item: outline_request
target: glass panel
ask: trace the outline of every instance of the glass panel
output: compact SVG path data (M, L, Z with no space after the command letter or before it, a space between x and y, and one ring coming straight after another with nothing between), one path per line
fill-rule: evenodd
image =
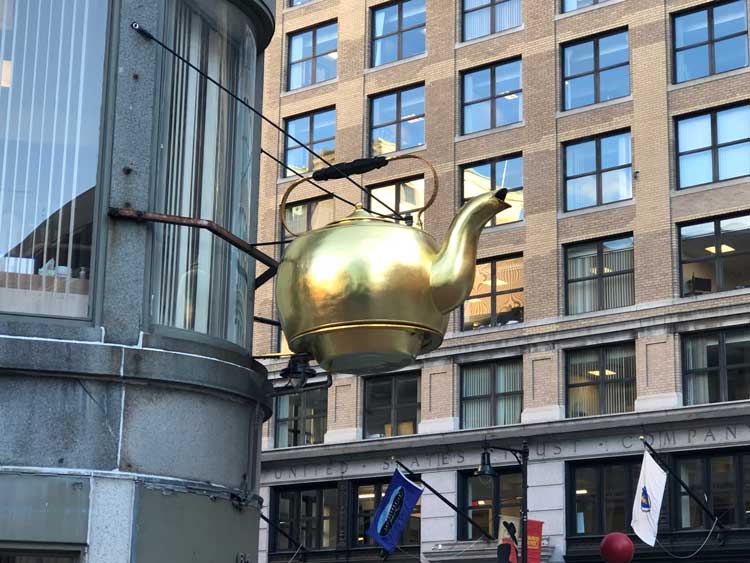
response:
M599 68L604 68L629 61L628 37L628 31L600 38L599 41Z
M497 399L496 410L496 425L502 425L517 424L521 422L522 397L519 393L515 395L502 396Z
M312 80L312 74L313 62L309 60L299 63L295 63L290 66L289 81L289 89L292 90L311 84Z
M632 198L632 171L630 167L625 168L603 173L602 176L602 203L606 204L611 202L624 200Z
M466 477L466 497L469 508L484 507L492 507L493 503L495 483L495 479L479 476L475 476L471 475Z
M571 109L588 105L593 104L595 100L594 85L594 75L587 75L579 78L565 80L565 109Z
M305 417L326 415L327 411L327 389L319 389L305 392Z
M750 367L743 367L745 368L729 369L727 374L728 394L727 398L729 401L750 399Z
M366 439L388 437L392 436L391 412L390 408L384 409L376 409L372 410L368 408L365 418L365 435Z
M392 213L379 201L381 201L392 209L396 209L396 199L395 184L371 189L370 192L377 199L370 198L369 206L371 210L378 213L387 214Z
M686 375L686 397L685 401L687 405L692 405L719 402L721 400L720 391L720 380L718 370L710 370L703 372L698 372Z
M395 32L398 30L398 4L395 4L374 10L374 32L376 37Z
M522 64L521 60L517 60L509 63L497 66L495 70L495 95L501 95L507 92L516 91L522 88L521 76Z
M634 411L634 405L636 389L635 388L635 380L627 380L608 383L605 386L605 406L606 410L605 414L614 414Z
M310 117L307 116L288 120L286 130L289 135L296 138L299 141L304 144L308 144L311 140L310 135ZM287 136L287 146L292 147L297 145L297 141L290 140Z
M676 76L676 82L682 82L707 76L710 74L709 49L709 45L702 45L696 47L676 52L676 65L677 69Z
M330 110L328 111L319 112L313 115L313 141L335 137L336 121L336 115L335 110Z
M395 431L392 435L397 436L416 434L417 432L418 416L418 408L415 404L411 406L404 406L396 408L396 423L397 425Z
M680 227L681 246L682 260L688 260L710 258L716 254L715 233L715 223L713 221Z
M587 42L569 46L564 49L564 73L565 77L594 71L594 41Z
M492 128L491 113L491 102L490 100L477 103L464 105L463 114L463 132L467 134L478 131Z
M678 120L678 136L679 150L681 153L711 146L711 132L712 130L710 114L706 114L695 117Z
M719 368L719 338L717 333L703 333L705 334L692 335L684 337L685 361L685 368L687 371L700 370L707 368Z
M522 112L523 105L522 100L522 93L509 94L495 99L495 126L497 127L522 121L523 117Z
M518 157L499 161L495 165L496 178L495 189L504 187L511 188L521 187L523 184L523 157Z
M719 144L748 139L750 138L750 105L745 105L717 112L717 140Z
M564 0L563 8L563 12L567 12L579 9L585 7L593 5L595 0Z
M599 384L600 372L600 354L599 349L582 349L568 352L568 385L581 384Z
M597 243L587 243L568 247L566 252L567 256L567 276L569 280L588 277L598 274Z
M675 44L677 48L704 42L708 41L708 10L702 10L694 13L679 16L675 18Z
M592 140L586 142L571 144L566 146L565 158L566 162L566 176L574 176L596 171L596 142Z
M496 393L518 392L522 391L522 362L519 360L499 363L496 368Z
M490 85L491 72L489 68L483 70L466 73L463 78L463 82L464 102L470 102L478 99L489 98L491 95L491 83Z
M496 271L495 290L499 292L523 288L523 257L508 259L498 261L496 267Z
M589 534L598 533L597 510L599 506L599 473L593 468L585 467L580 467L575 469L575 534Z
M464 366L462 369L462 397L472 397L486 395L490 395L492 391L492 380L494 368L492 364L477 364L479 365Z
M729 35L743 32L747 30L746 13L746 2L742 0L737 1L714 7L713 13L714 35L716 39Z
M356 545L365 545L372 544L372 541L367 537L366 532L370 525L372 516L376 509L376 505L378 501L376 497L376 485L361 485L356 487L357 501L357 532Z
M603 273L605 274L633 269L633 237L627 237L625 238L605 241L602 243L603 251Z
M256 164L247 144L257 123L253 115L213 84L208 83L178 60L166 58L160 79L167 93L161 101L159 172L154 208L161 213L213 220L244 240L249 238L250 194L252 174L246 172ZM249 344L247 304L251 303L252 283L247 274L251 269L250 258L207 232L198 233L186 227L164 225L154 228L151 271L151 310L153 323L205 334L245 346ZM185 0L171 0L165 3L167 28L164 34L178 54L242 98L255 98L255 71L256 47L248 17L230 2L203 3L200 10ZM242 146L247 150L232 150Z
M425 24L426 19L425 4L425 0L408 0L403 3L402 12L403 16L402 27L404 29L410 28L419 25Z
M321 156L329 162L335 162L335 140L330 140L313 144L312 149L315 153ZM313 157L313 168L318 169L326 166L323 162L316 157Z
M711 150L680 156L679 161L680 187L682 188L709 183L713 181L713 163ZM731 162L726 163L731 165Z
M326 199L310 202L309 205L311 209L310 214L310 221L309 230L321 228L325 226L334 220L334 208L335 206L333 198L326 198Z
M499 32L508 29L520 26L522 22L521 4L521 0L509 0L498 2L495 7L495 32Z
M422 145L424 144L424 118L421 117L400 123L400 142L399 149L404 149Z
M491 297L483 297L481 298L468 299L464 302L463 311L463 330L470 330L491 326Z
M424 97L424 87L422 86L416 88L405 90L401 93L400 119L406 119L417 116L421 116L425 114Z
M703 294L718 290L718 286L716 274L716 265L715 261L704 261L706 262L689 263L685 263L682 268L683 292L684 296L690 296Z
M479 428L492 426L492 399L488 397L479 399L466 399L462 401L462 428L468 429L473 428Z
M391 35L381 39L377 39L373 41L373 66L378 66L396 61L398 58L398 35Z
M475 273L471 295L480 295L487 294L492 292L491 264L489 261L481 264L476 264Z
M715 72L719 73L747 66L748 64L748 39L746 34L740 36L720 41L716 43L714 47L715 67Z
M497 325L513 324L523 322L524 306L524 293L521 291L497 296L496 303Z
M750 175L750 142L737 144L719 148L718 154L719 166L719 180L723 180Z
M416 29L404 32L402 36L402 58L409 58L424 53L426 50L426 32L425 27L420 27Z
M280 491L278 494L278 523L280 528L285 532L290 533L295 520L297 519L295 515L296 511L296 492L292 491ZM277 532L275 545L278 550L284 550L291 548L291 542L284 536Z
M313 55L313 31L309 31L291 36L290 41L290 60L293 62L305 58L311 58Z
M629 526L630 522L627 516L630 506L628 506L632 492L628 490L630 470L628 466L618 464L602 466L602 473L604 492L604 528L601 533L606 533L626 530Z
M629 132L601 138L600 144L601 156L601 168L604 169L630 164L632 159L631 150L631 134Z
M750 330L746 330L730 331L726 333L726 362L729 367L740 365L750 365Z
M750 455L744 455L743 460L744 475L742 478L744 489L744 511L746 524L750 522Z
M721 523L727 526L731 526L737 522L735 505L736 493L736 472L735 468L734 457L728 456L717 456L710 458L711 493L713 508Z
M337 74L337 57L335 52L330 54L324 55L316 59L316 82L321 82L335 78Z
M568 416L572 418L574 417L591 416L602 414L600 411L600 388L597 384L577 387L569 388L568 395L569 402L568 409Z
M722 245L727 245L729 248L722 246L720 250L723 254L735 252L746 252L750 251L750 214L742 216L726 219L720 221L720 240Z
M366 403L367 409L383 408L387 407L390 408L392 404L392 380L388 378L383 380L377 380L373 381L369 380L365 382L366 390Z
M591 175L573 179L566 182L566 210L568 211L593 206L597 204L597 188L595 175Z
M469 199L492 189L491 181L491 175L492 165L489 163L484 163L467 167L463 169L462 173L463 181L463 195L464 199Z
M686 459L679 462L679 473L681 478L700 498L703 497L704 488L703 477L703 460L699 459ZM681 489L680 498L680 515L679 524L681 528L692 528L701 527L703 523L703 513L701 507L696 503Z
M626 65L600 72L600 84L599 101L602 102L613 99L626 96L630 94L630 65Z
M424 179L417 179L401 184L400 193L400 212L407 212L422 207L424 204Z
M320 54L337 50L337 44L338 26L336 22L335 23L318 28L316 34L316 54Z
M396 121L397 119L397 112L396 108L397 102L397 98L396 94L391 94L372 99L372 122L375 126Z
M750 260L750 255L745 254L743 255L732 255L726 256L722 259L721 264L722 273L723 277L722 290L744 289L750 287L750 268L747 267Z
M398 405L409 404L416 404L419 400L419 378L399 376L400 377L396 377L396 401Z
M472 9L490 5L492 0L463 0L463 8L465 12Z
M373 155L385 154L396 151L396 131L397 125L393 124L384 127L374 128L372 133L371 148Z
M321 547L326 548L334 548L336 544L337 528L338 504L337 489L325 489L323 492L323 507L322 536Z
M634 288L634 273L612 276L608 276L603 279L603 302L600 309L606 309L633 305L635 303Z
M511 207L497 214L495 218L495 223L498 225L524 220L524 198L522 190L517 190L508 193L504 201L511 206Z
M464 28L463 32L464 36L464 41L468 41L480 37L488 35L491 33L491 8L487 7L473 12L466 13L464 17Z

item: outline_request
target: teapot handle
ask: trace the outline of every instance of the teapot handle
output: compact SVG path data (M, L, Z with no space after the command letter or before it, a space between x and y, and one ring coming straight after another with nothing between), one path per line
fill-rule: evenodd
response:
M410 154L405 154L385 158L386 163L392 161L406 159L415 159L421 161L428 167L432 174L433 178L433 189L431 194L424 206L411 210L410 213L417 212L416 226L422 227L422 216L425 210L431 206L434 202L438 193L439 183L437 172L433 165L421 156ZM289 197L292 191L299 185L311 178L305 177L294 181L286 190L282 198L279 208L280 221L284 229L293 236L299 236L303 233L294 233L286 222L286 208ZM379 168L384 165L373 164L369 169ZM337 168L347 167L347 163L340 163ZM332 179L333 178L317 177L318 180ZM374 161L375 159L369 159Z

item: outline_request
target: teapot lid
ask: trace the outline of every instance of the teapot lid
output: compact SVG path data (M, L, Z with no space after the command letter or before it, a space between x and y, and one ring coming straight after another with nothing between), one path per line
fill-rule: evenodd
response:
M374 215L365 209L361 203L356 203L354 211L347 216L329 223L329 226L363 220L383 222L393 224L394 222L388 219L379 217Z

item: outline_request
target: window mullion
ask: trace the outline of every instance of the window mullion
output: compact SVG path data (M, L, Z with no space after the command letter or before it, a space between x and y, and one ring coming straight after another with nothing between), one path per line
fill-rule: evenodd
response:
M596 177L597 201L597 205L602 205L603 200L602 185L602 170L601 147L601 137L597 137L595 141L595 149L596 153L595 155Z
M595 103L600 103L599 84L599 74L600 70L599 65L599 38L594 39L594 99Z
M601 348L599 352L599 363L600 395L600 414L607 414L606 395L606 382L605 384L606 372L605 348Z

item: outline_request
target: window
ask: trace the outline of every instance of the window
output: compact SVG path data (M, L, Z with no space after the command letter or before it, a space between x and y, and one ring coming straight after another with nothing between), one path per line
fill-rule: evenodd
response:
M215 85L175 58L164 56L162 64L159 136L161 145L155 194L155 211L180 216L210 219L246 241L250 236L250 216L256 211L250 208L253 175L247 172L257 166L257 147L247 145L260 123L253 114ZM251 259L210 233L184 226L155 225L151 269L151 319L154 324L200 333L248 347L252 297ZM243 99L255 100L260 93L256 88L256 45L249 18L229 0L207 1L170 0L165 3L165 39L181 56Z
M462 103L463 107L462 132L466 134L519 122L523 120L522 65L522 61L518 59L513 61L466 72L462 75L463 95Z
M520 26L522 22L522 0L463 0L463 40L467 41Z
M372 13L372 31L371 66L375 67L395 61L409 58L424 53L426 49L425 20L426 22L425 0L403 0L386 6L373 8Z
M61 2L39 5L33 2L5 0L0 12L0 150L4 156L0 171L0 312L76 318L89 317L94 243L95 194L98 182L101 122L109 2L93 2L80 6L73 21L72 8ZM70 27L76 25L77 31L71 34ZM41 35L42 43L35 47Z
M575 464L570 466L570 476L567 481L568 485L569 510L568 517L568 535L602 535L612 532L629 532L632 515L633 493L637 486L640 470L640 459L614 462ZM665 499L662 506L662 517L668 512L668 504Z
M750 399L750 329L742 328L731 330L701 333L683 336L683 357L684 399L686 405L701 404Z
M750 215L742 215L686 225L679 227L681 264L682 296L689 296L750 287Z
M494 535L501 521L511 519L517 522L519 518L521 501L523 496L522 483L522 477L520 469L496 468L500 474L492 477L484 476L475 476L470 473L459 473L461 506L464 512L478 523L489 535ZM463 540L479 539L481 534L477 529L463 519L459 517L459 538Z
M465 429L516 424L521 422L522 399L523 392L522 383L523 366L521 357L497 362L462 366L461 371L461 426Z
M371 110L371 154L375 156L424 145L425 140L424 129L425 106L424 99L424 85L418 86L372 97L370 106Z
M562 12L565 13L577 10L579 9L597 4L606 0L563 0Z
M377 482L358 483L353 486L356 496L355 506L356 514L355 519L356 527L353 545L358 546L376 546L375 542L366 534L376 510L388 487L388 481L375 481ZM411 515L399 541L399 546L420 545L421 527L421 497L413 509ZM418 484L419 480L412 477L408 478Z
M466 331L485 327L498 326L523 322L524 305L523 274L523 256L500 259L477 263L472 290L469 298L464 302L462 330Z
M675 82L678 83L728 71L748 65L748 40L747 31L746 0L737 0L732 2L712 4L698 10L676 15L673 21Z
M275 447L280 448L307 445L322 444L327 425L327 389L316 389L295 394L281 396L276 399L276 408Z
M25 551L0 551L0 563L76 563L80 560L78 554L66 553L55 553L36 551L31 552Z
M632 305L635 301L633 252L633 236L571 245L566 248L567 313L571 315Z
M275 490L275 508L277 526L307 548L312 550L325 549L335 549L338 521L338 489L334 486L319 488L300 488ZM272 537L272 551L295 551L296 547L289 539L274 529L270 529Z
M285 137L285 164L292 170L285 170L284 177L293 176L297 173L305 173L325 166L323 162L309 152L305 147L309 148L330 162L335 162L335 156L336 112L334 108L319 111L287 119L285 128L288 134L300 141L302 146L289 137Z
M523 157L519 156L505 157L468 165L462 166L462 203L485 192L504 188L508 190L505 200L511 207L500 212L488 222L487 226L495 226L524 220L523 175Z
M337 74L337 41L338 27L336 22L334 22L308 30L289 35L288 90L293 90L335 78Z
M289 6L291 7L303 5L311 2L314 0L289 0Z
M365 415L364 425L366 438L379 438L415 434L420 417L420 379L418 374L400 374L390 376L365 378Z
M750 103L740 106L732 107L677 119L677 140L679 188L685 188L750 175Z
M622 132L565 144L565 210L570 211L625 200L632 198L632 171L631 136L630 132Z
M566 355L567 393L567 416L571 418L575 417L614 414L633 411L635 398L635 353L633 344L619 345L568 351Z
M567 110L602 102L630 95L630 76L628 31L623 31L563 46L564 72L564 97L563 108Z
M369 192L370 196L374 196L381 201L400 214L407 214L424 206L424 178L416 178L416 179L400 181L383 185L376 186L369 188ZM369 201L369 207L372 211L386 215L393 213L379 202L371 197L368 197Z
M700 497L706 499L707 506L719 517L719 521L725 526L733 528L750 526L750 455L744 452L734 453L723 453L676 458L676 469L682 480ZM677 500L677 517L675 524L676 529L710 528L714 523L677 483L672 483L671 487Z

